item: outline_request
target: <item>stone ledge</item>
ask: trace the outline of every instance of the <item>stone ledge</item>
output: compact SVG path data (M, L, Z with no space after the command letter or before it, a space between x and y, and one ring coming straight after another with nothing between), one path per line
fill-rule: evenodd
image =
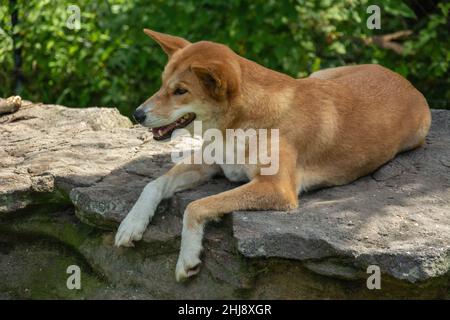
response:
M347 186L330 188L302 195L300 208L292 213L272 212L234 212L227 234L232 232L239 251L245 257L276 257L303 261L306 266L318 273L347 278L357 277L370 264L378 265L385 274L412 282L425 280L447 274L450 266L450 111L433 110L433 126L425 147L399 156L369 177L365 177ZM0 213L13 212L31 205L45 203L50 201L67 203L68 199L60 196L52 198L57 192L68 193L82 221L106 229L114 228L125 216L147 182L159 176L171 167L170 153L175 147L175 143L162 144L154 142L147 129L132 126L129 120L113 109L100 108L72 109L59 106L27 103L16 113L0 117L0 154L2 161L0 168ZM218 178L195 190L179 193L171 200L163 203L144 236L144 243L170 243L179 240L183 207L192 200L233 187L231 183Z

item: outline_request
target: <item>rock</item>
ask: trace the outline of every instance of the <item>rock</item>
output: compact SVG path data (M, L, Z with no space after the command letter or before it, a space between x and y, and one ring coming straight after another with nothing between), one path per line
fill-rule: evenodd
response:
M34 207L32 213L7 217L0 215L0 292L0 297L7 299L171 299L212 299L221 298L244 299L365 299L395 298L450 299L448 279L436 279L425 284L412 284L382 276L382 291L367 290L365 279L358 281L344 281L310 272L297 261L282 259L244 259L236 253L231 231L231 216L225 217L221 222L208 225L206 233L204 265L199 275L184 285L175 282L173 276L179 244L172 248L165 243L137 243L134 248L114 248L113 243L114 233L103 231L82 223L74 216L74 208L52 211L46 206L37 211ZM70 264L80 266L82 286L81 290L67 290L66 283L68 275L65 271Z
M245 270L240 257L234 252L231 231L230 218L224 222L229 225L224 228L223 223L209 225L207 229L208 236L205 242L206 249L205 256L207 260L201 273L187 285L177 283L174 279L174 271L179 249L179 241L175 241L173 246L169 241L152 241L145 244L138 242L134 248L118 248L113 245L113 233L100 231L77 221L72 208L59 212L35 212L31 215L22 215L12 220L0 222L0 278L9 280L0 282L0 294L4 293L21 298L61 298L65 291L68 298L76 297L93 298L122 298L185 299L203 299L236 298L248 287L253 275ZM77 264L82 269L82 283L83 293L66 290L67 266ZM21 291L23 287L29 288L28 292ZM51 291L45 290L52 287Z
M280 297L280 291L276 287L281 278L265 272L262 280L260 270L285 270L288 264L293 268L290 276L304 274L303 265L317 273L347 279L365 276L367 265L376 264L386 276L413 282L437 279L449 271L450 233L450 156L450 111L434 110L432 130L424 148L402 154L373 174L346 186L324 189L301 196L300 208L292 212L235 212L220 223L211 224L206 230L205 239L204 265L200 275L186 286L179 286L172 281L181 232L181 216L186 205L193 200L229 189L235 185L223 179L214 179L202 187L179 193L159 206L158 212L145 233L142 242L137 243L135 248L117 249L112 246L113 233L80 241L73 245L90 264L114 283L127 287L140 285L150 297L189 297L191 286L199 292L191 297L235 297L242 294L247 297ZM114 230L130 209L146 183L161 175L173 165L170 156L172 151L190 147L192 141L182 140L164 144L155 142L147 129L134 126L114 109L98 108L72 109L59 106L28 103L13 114L0 117L0 213L14 213L34 205L73 204L78 217L87 224L106 230ZM283 259L272 268L271 260L279 258ZM293 286L289 297L296 297ZM61 241L67 241L63 235L57 234Z
M20 96L12 96L6 99L1 99L0 97L0 115L15 112L20 108L22 101Z
M53 200L57 190L68 195L74 187L89 186L104 179L118 186L128 181L142 187L138 164L150 165L147 169L155 175L160 175L172 163L163 156L169 154L176 144L154 144L150 134L146 128L133 127L129 119L120 115L116 109L104 108L73 109L55 105L45 105L28 103L15 113L0 117L0 154L2 161L0 165L0 213L13 212L34 204L63 201L68 202L67 197L58 196ZM118 203L111 201L111 205L118 204L123 197L113 199Z

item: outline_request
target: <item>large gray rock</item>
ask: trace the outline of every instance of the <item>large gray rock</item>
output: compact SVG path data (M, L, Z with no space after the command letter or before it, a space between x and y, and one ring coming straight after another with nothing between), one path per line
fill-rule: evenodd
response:
M170 154L176 144L155 144L147 129L133 126L129 119L119 114L116 109L102 108L75 109L54 105L32 104L28 102L23 104L18 112L0 117L0 213L13 212L31 205L53 201L65 201L64 194L69 194L74 187L89 186L104 180L110 181L118 187L125 181L142 185L139 178L141 167L150 165L145 169L149 178L159 175L171 164L164 155ZM126 196L117 198L117 192L110 201L122 199L129 201Z
M308 271L299 261L283 259L244 259L235 252L231 229L231 215L218 223L213 223L208 226L206 234L204 264L200 274L187 283L181 284L174 281L174 272L179 246L169 246L170 242L137 243L134 248L117 248L113 246L114 233L99 230L82 223L74 216L73 209L51 211L46 207L39 211L33 210L33 214L18 215L3 222L4 214L0 218L0 297L4 299L147 299L213 299L220 298L273 299L367 299L393 298L450 299L448 279L438 279L419 284L413 284L382 276L382 290L367 290L365 279L350 281L343 281ZM82 290L68 290L66 286L67 275L66 268L72 264L79 265L82 273Z
M228 283L235 291L246 290L248 281L246 272L239 272L245 264L235 250L235 243L241 255L251 258L284 258L301 261L306 266L317 273L347 278L354 278L365 274L365 268L372 264L378 265L385 274L412 282L434 278L448 273L450 244L450 130L450 111L435 110L433 114L433 126L424 148L403 154L373 174L346 186L326 189L301 196L300 208L292 212L239 212L206 231L204 267L199 279L213 279L216 290L226 290L219 284ZM25 103L18 112L0 117L0 213L14 212L30 205L54 203L74 203L77 217L88 224L113 231L130 209L145 184L169 169L172 165L170 154L177 147L189 147L189 141L164 144L154 142L146 128L135 127L115 110L102 108L72 109L59 106ZM145 252L160 257L146 267L134 265L133 248L117 252L110 242L95 245L95 240L82 244L79 249L90 263L117 281L128 282L120 268L134 270L134 281L140 281L156 292L155 282L144 280L154 274L164 277L164 284L172 278L181 229L181 217L184 207L191 201L235 186L222 179L216 179L197 189L176 194L173 198L161 204L158 212L144 235ZM163 296L169 296L181 287L171 286ZM272 268L265 261L260 266L263 270ZM212 292L202 287L199 291L206 295ZM232 297L232 293L221 297Z
M0 98L0 115L15 112L20 108L22 101L20 96L12 96L6 99L4 99Z

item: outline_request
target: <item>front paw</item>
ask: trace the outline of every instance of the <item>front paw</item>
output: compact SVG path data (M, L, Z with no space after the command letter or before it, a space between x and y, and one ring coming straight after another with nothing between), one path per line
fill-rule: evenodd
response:
M199 257L200 252L196 253L192 252L185 252L181 251L179 256L176 267L176 280L179 282L186 280L186 279L199 273L201 261Z
M124 246L129 247L133 246L133 241L137 241L141 240L148 223L148 221L141 218L134 216L131 212L122 222L119 227L115 237L115 244L117 247Z

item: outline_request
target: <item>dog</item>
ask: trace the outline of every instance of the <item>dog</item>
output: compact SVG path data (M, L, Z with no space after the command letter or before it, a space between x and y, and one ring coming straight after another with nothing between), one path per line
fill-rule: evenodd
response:
M205 222L219 218L224 214L244 210L290 210L298 207L298 195L303 191L324 187L343 185L370 173L395 157L398 153L416 148L423 144L431 124L431 113L425 98L412 84L401 76L379 65L371 64L339 67L317 71L306 78L297 79L269 69L238 55L225 45L207 41L192 43L179 37L144 29L145 33L158 43L169 58L162 75L162 87L135 110L134 117L137 122L152 129L154 139L160 141L168 139L175 130L181 128L192 131L192 120L202 121L204 131L213 127L224 133L226 129L275 128L279 130L279 168L275 175L261 175L262 164L194 164L178 163L165 174L146 185L137 201L119 227L115 239L116 246L131 246L133 241L140 240L160 201L170 197L176 192L197 186L218 174L224 174L229 180L247 182L234 189L191 202L184 211L181 246L175 272L177 282L198 274Z

